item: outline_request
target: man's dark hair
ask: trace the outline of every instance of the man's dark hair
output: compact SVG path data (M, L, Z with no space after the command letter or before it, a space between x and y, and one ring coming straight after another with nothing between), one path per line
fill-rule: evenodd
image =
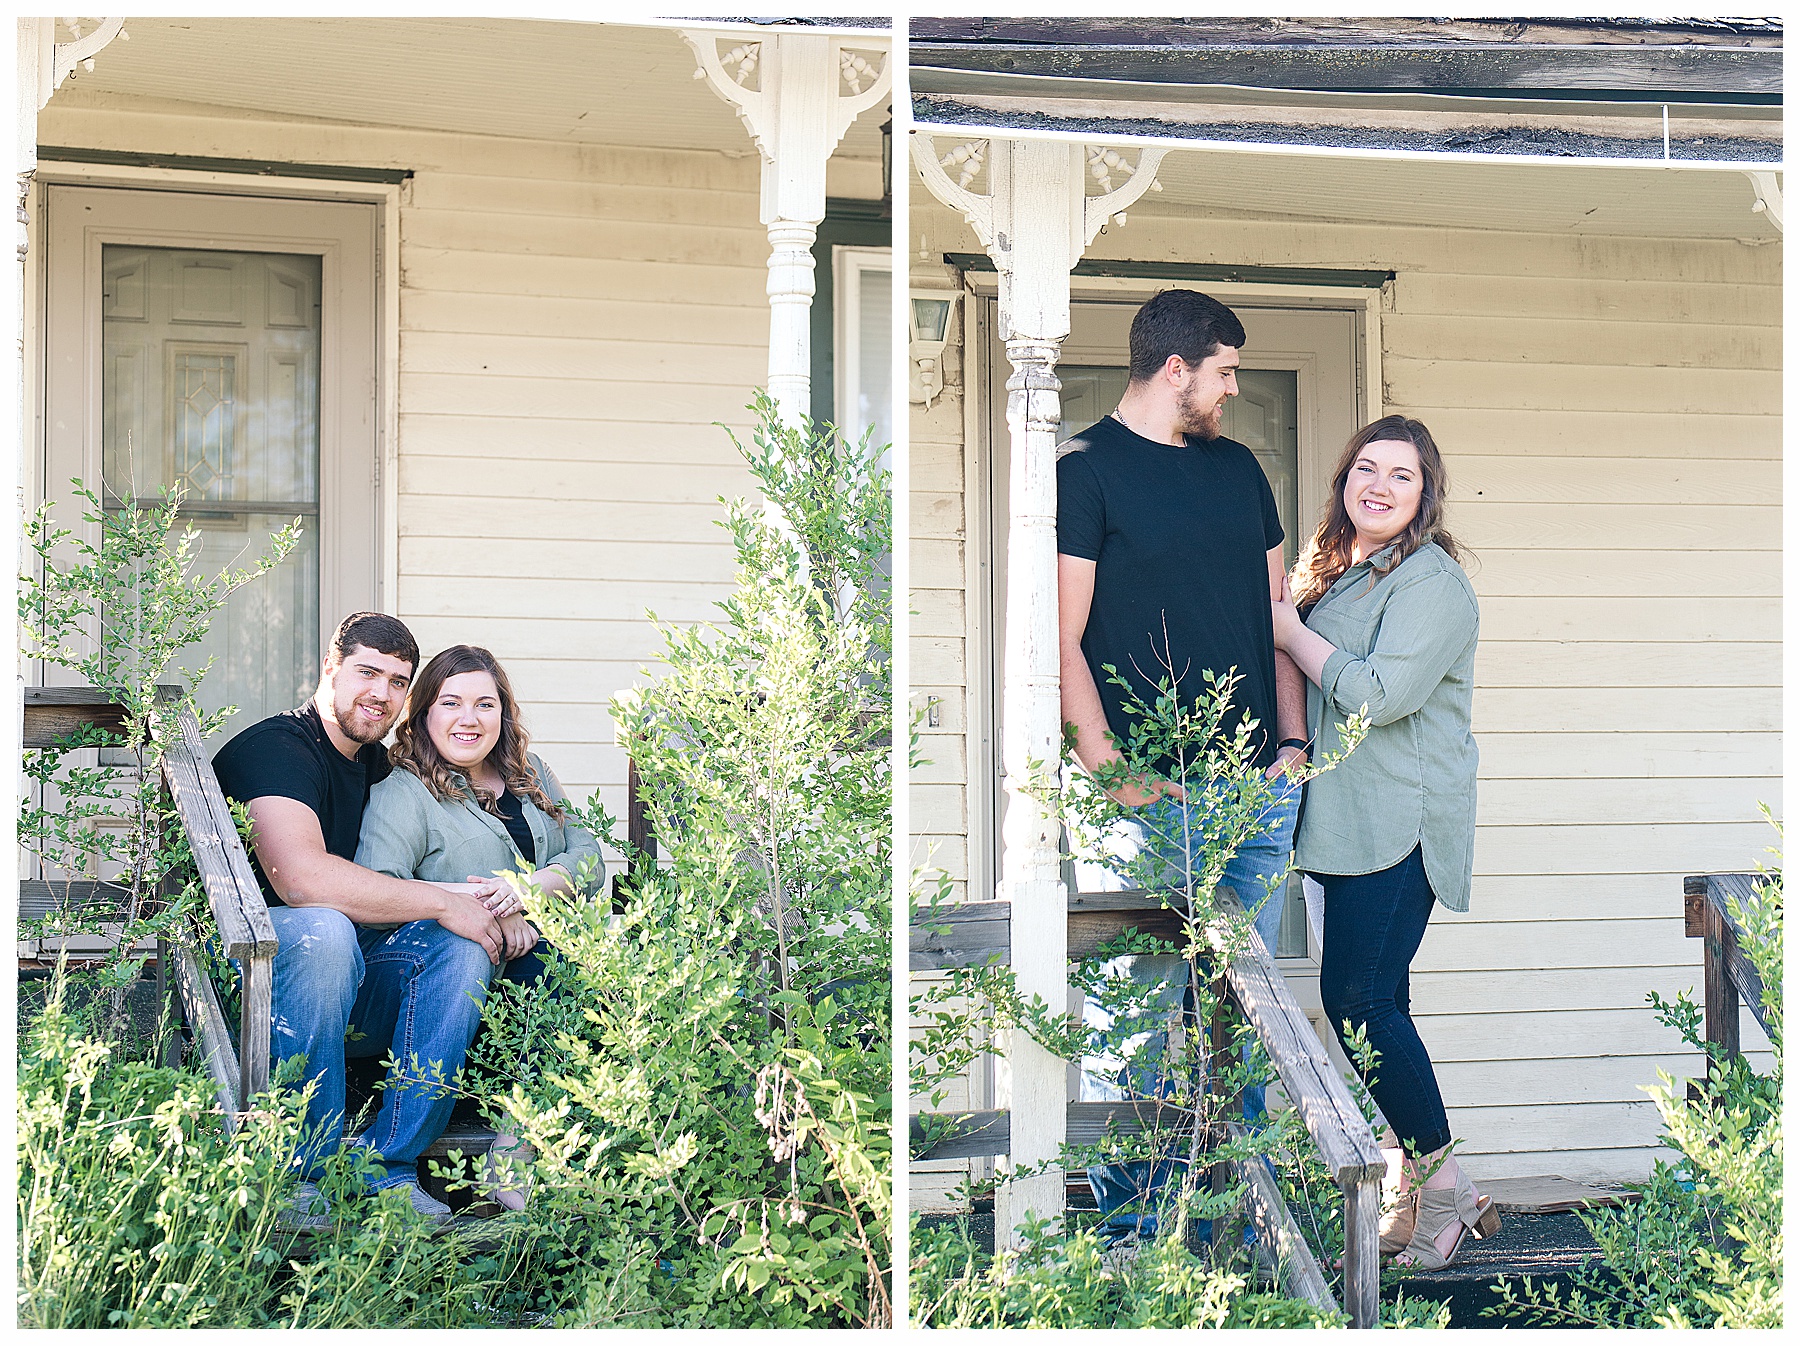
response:
M1173 354L1192 367L1216 353L1220 346L1242 347L1247 339L1243 325L1228 307L1209 296L1190 290L1174 289L1160 292L1139 309L1132 322L1129 336L1131 381L1138 382L1153 377Z
M407 662L416 669L420 658L419 648L409 629L396 618L380 612L364 611L351 614L341 621L331 638L329 653L333 662L340 665L360 646Z

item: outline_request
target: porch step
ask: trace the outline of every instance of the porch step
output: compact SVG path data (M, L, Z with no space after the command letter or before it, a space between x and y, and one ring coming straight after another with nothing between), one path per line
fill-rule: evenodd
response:
M1419 1275L1397 1282L1408 1297L1449 1303L1452 1328L1494 1328L1506 1325L1496 1318L1482 1316L1482 1309L1499 1302L1491 1288L1498 1277L1530 1275L1535 1283L1559 1283L1567 1294L1574 1272L1599 1252L1576 1212L1565 1210L1544 1212L1515 1212L1504 1217L1499 1231L1487 1240L1467 1242L1460 1262L1444 1271ZM942 1227L966 1220L971 1238L985 1251L993 1251L995 1226L992 1207L969 1215L933 1214L918 1217L921 1228ZM1391 1302L1394 1290L1384 1289L1383 1299ZM1088 1209L1092 1208L1091 1194L1087 1194Z
M1574 1284L1573 1275L1600 1251L1575 1210L1516 1212L1504 1216L1497 1234L1484 1240L1467 1239L1458 1262L1442 1271L1417 1274L1397 1282L1407 1297L1450 1303L1451 1328L1488 1328L1517 1325L1483 1314L1483 1310L1501 1303L1493 1288L1497 1279L1530 1276L1535 1285L1559 1285L1565 1297Z
M1479 1183L1480 1191L1493 1199L1499 1210L1506 1214L1537 1215L1575 1212L1586 1209L1620 1205L1636 1200L1638 1194L1626 1188L1585 1184L1565 1177L1550 1175L1486 1180ZM1085 1174L1068 1175L1065 1188L1066 1206L1071 1209L1091 1210L1095 1208L1095 1197Z

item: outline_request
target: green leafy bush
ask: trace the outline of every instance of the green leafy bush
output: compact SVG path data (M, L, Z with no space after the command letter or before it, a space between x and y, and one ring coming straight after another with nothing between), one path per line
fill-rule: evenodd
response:
M215 732L236 708L207 713L195 697L211 663L191 669L178 664L182 651L201 639L232 593L282 563L300 538L299 520L274 534L266 552L246 565L209 575L198 568L198 531L178 524L183 495L172 487L159 505L146 509L129 499L110 509L80 480L71 491L82 504L83 532L56 526L48 501L25 521L31 562L19 580L18 614L21 657L62 671L124 709L118 732L87 725L53 747L26 750L23 771L29 784L19 817L19 842L38 857L51 878L109 877L125 894L118 907L63 905L37 921L21 923L20 938L54 940L78 934L105 934L113 950L80 975L112 992L112 1034L121 1031L123 992L142 972L146 957L137 947L157 936L193 943L192 924L204 918L205 903L187 845L161 783L162 743L183 709L192 712L203 735ZM158 684L171 675L179 679L179 695L164 701Z
M489 1102L535 1148L529 1265L507 1298L507 1312L569 1326L595 1326L596 1284L626 1286L647 1326L879 1325L887 1321L891 1205L889 949L891 858L887 596L877 568L888 549L888 481L874 451L821 430L785 427L765 401L750 462L771 510L733 502L727 522L738 556L738 584L718 623L664 630L666 653L654 683L612 707L653 819L662 864L641 877L617 918L578 902L534 895L528 909L561 956L551 988L506 991L492 999L476 1066L512 1085ZM611 822L593 809L585 821L604 832Z
M19 1241L18 1293L21 1325L33 1327L181 1327L258 1321L276 1280L284 1244L274 1218L293 1191L290 1167L300 1120L296 1108L269 1100L257 1123L227 1135L217 1122L211 1080L201 1071L166 1068L124 1056L65 1008L65 985L57 979L43 1008L21 1032L18 1075Z
M1303 1301L1253 1289L1244 1272L1206 1263L1173 1238L1160 1239L1125 1252L1109 1252L1090 1229L1067 1234L1052 1226L1034 1225L1023 1232L1021 1246L990 1257L973 1243L964 1227L920 1228L916 1221L912 1230L915 1320L938 1327L1143 1328L1297 1328L1341 1325L1343 1316L1321 1312Z
M1165 905L1184 913L1174 942L1133 931L1071 966L1070 981L1105 1012L1106 1027L1073 1021L1062 1010L1020 995L1011 968L992 966L955 968L913 1000L912 1089L941 1106L951 1080L967 1071L998 1030L1021 1031L1067 1062L1106 1058L1128 1079L1161 1079L1155 1090L1164 1106L1143 1130L1110 1133L1093 1145L1066 1145L1049 1169L1077 1172L1097 1163L1178 1160L1160 1200L1158 1236L1131 1259L1108 1253L1077 1216L1022 1231L1023 1246L983 1260L965 1237L929 1230L915 1247L912 1263L914 1319L928 1325L1181 1326L1289 1326L1335 1321L1306 1303L1252 1289L1253 1260L1236 1233L1245 1187L1235 1179L1216 1192L1208 1180L1214 1164L1284 1159L1291 1170L1311 1156L1312 1144L1291 1113L1278 1114L1244 1136L1217 1139L1243 1088L1269 1080L1268 1063L1250 1028L1220 994L1211 970L1243 945L1248 918L1228 915L1213 897L1227 866L1275 797L1275 787L1254 763L1253 719L1225 732L1236 675L1206 676L1206 691L1188 703L1176 695L1174 671L1165 662L1164 675L1147 701L1110 669L1134 714L1128 735L1114 740L1122 756L1095 776L1066 771L1064 785L1038 767L1032 790L1076 832L1096 836L1140 813L1111 798L1108 788L1157 774L1156 763L1172 760L1190 792L1164 814L1165 846L1144 850L1120 867L1124 884L1162 894ZM1146 953L1176 954L1180 985L1152 986L1112 968L1115 956ZM1162 1061L1170 1002L1186 989L1195 1008L1181 1019L1166 1067ZM1289 1180L1290 1194L1328 1210L1335 1185L1307 1188L1304 1173ZM1212 1240L1203 1257L1190 1250L1195 1221L1213 1222ZM1353 716L1343 729L1347 753L1365 730ZM1247 913L1279 894L1239 893ZM915 910L914 922L932 927L936 901ZM1334 767L1341 755L1308 766L1302 780ZM1205 1077L1185 1063L1211 1059Z
M1760 883L1753 901L1727 903L1742 932L1742 946L1762 981L1773 1065L1766 1074L1704 1041L1701 1011L1687 991L1670 1003L1652 991L1649 999L1658 1020L1708 1056L1709 1072L1693 1099L1665 1072L1647 1089L1664 1123L1663 1145L1681 1156L1675 1161L1657 1160L1635 1203L1581 1214L1601 1254L1575 1276L1573 1289L1505 1278L1496 1287L1503 1301L1489 1313L1546 1326L1779 1328L1783 1325L1782 990L1783 942L1781 873L1777 870Z
M287 1088L259 1097L233 1130L222 1125L210 1076L201 1068L161 1066L114 1045L66 1006L67 980L59 976L21 1036L19 1066L19 1322L25 1327L464 1327L497 1325L509 1278L523 1259L522 1230L487 1239L472 1230L438 1230L402 1201L367 1195L362 1180L371 1163L356 1147L335 1156L321 1185L338 1217L334 1227L302 1240L278 1222L298 1184L294 1160L305 1096Z

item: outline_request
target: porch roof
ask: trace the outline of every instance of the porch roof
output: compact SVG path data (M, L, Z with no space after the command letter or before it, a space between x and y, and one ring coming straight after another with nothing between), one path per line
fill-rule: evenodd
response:
M1753 244L1779 241L1781 231L1765 212L1754 211L1760 192L1748 175L1781 170L1779 109L1670 106L1671 158L1662 159L1662 107L1515 103L1490 132L1511 147L1498 153L1472 122L1492 101L1415 96L1322 94L1164 86L1168 103L1142 102L1147 86L1086 82L1087 97L1060 99L1021 91L1057 81L984 74L979 93L912 93L917 131L937 137L939 149L982 138L1043 139L1170 148L1157 173L1159 190L1137 201L1132 214L1194 220L1249 214L1271 220L1649 237L1734 239ZM1463 140L1453 148L1432 144L1432 137L1457 138L1450 128L1462 118ZM1634 135L1609 144L1603 132L1630 121ZM1414 118L1423 118L1431 130L1406 130ZM1208 120L1222 111L1238 120Z
M1146 138L1175 143L1262 145L1493 158L1541 158L1726 164L1748 168L1778 168L1782 157L1781 108L1719 104L1524 100L1408 92L1382 93L1325 92L1131 81L1090 81L1022 75L939 72L934 81L914 81L914 115L920 125L1065 131L1085 136Z
M1158 174L1163 191L1137 203L1139 214L1198 216L1252 210L1265 218L1556 232L1775 240L1778 227L1750 210L1761 194L1739 172L1778 172L1782 161L1781 26L1776 20L1104 19L915 20L908 56L915 122L945 138L1043 138L1172 148Z
M89 71L79 71L55 96L58 105L177 112L223 110L245 115L568 142L755 155L735 114L695 74L694 58L673 23L649 25L492 18L139 17L127 22L128 43L112 43ZM837 148L837 157L879 163L881 113L879 107L860 116ZM755 20L690 24L717 31L741 26L752 36ZM870 46L888 46L887 32L869 31Z

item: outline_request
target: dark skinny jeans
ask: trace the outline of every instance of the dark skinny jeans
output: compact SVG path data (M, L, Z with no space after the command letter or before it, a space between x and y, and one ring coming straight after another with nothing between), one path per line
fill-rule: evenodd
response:
M1380 1054L1372 1072L1362 1073L1365 1082L1406 1152L1420 1156L1442 1148L1452 1139L1432 1063L1410 1017L1409 966L1422 941L1435 901L1418 847L1393 867L1370 874L1347 876L1315 874L1326 893L1320 985L1323 1008L1342 1042L1345 1022L1365 1028L1368 1043Z

